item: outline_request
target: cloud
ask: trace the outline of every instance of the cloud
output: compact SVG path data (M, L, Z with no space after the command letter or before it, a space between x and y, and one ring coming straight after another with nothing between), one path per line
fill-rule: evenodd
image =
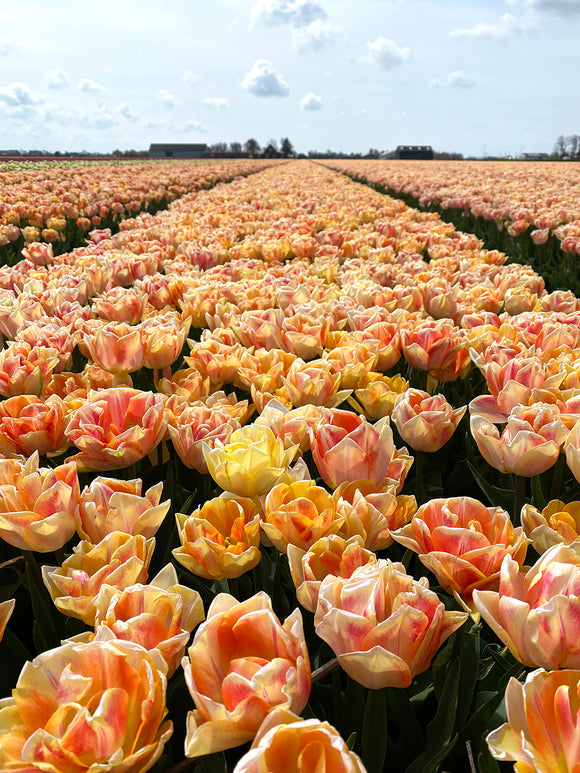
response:
M523 19L519 19L512 14L506 13L501 18L499 22L494 24L480 23L468 28L455 29L450 32L450 37L455 38L459 38L476 39L481 38L504 39L514 34L528 33L536 28L530 21Z
M323 105L322 98L314 93L310 92L301 99L300 104L300 109L306 111L317 111L322 109Z
M204 98L202 101L203 104L219 109L225 108L229 106L229 99L221 97L217 97L215 98Z
M173 108L177 107L181 104L180 100L166 90L160 90L158 93L158 98L164 103L166 107Z
M542 12L553 12L564 16L571 15L580 14L580 3L576 0L524 0L523 4L527 8Z
M326 19L327 15L322 5L312 0L257 0L251 12L250 27L260 23L270 26L281 25L289 25L296 28L305 27L316 21Z
M430 81L429 86L436 88L441 88L446 86L456 88L469 88L475 86L475 81L467 76L461 71L451 71L445 80L438 79L436 78Z
M105 87L88 78L82 78L77 85L77 89L83 92L93 92L106 91Z
M55 90L67 87L70 83L70 78L68 74L64 69L58 67L53 70L46 73L45 78L48 87Z
M412 53L410 48L400 48L394 41L381 37L371 43L367 44L370 60L387 71L391 70L401 65L410 60Z
M138 120L138 115L129 107L128 103L124 102L125 103L121 103L117 109L117 112L124 118L129 121L134 122Z
M259 97L286 97L289 93L289 88L283 77L274 71L270 62L265 59L259 59L254 64L250 70L243 78L240 85L245 90Z
M42 101L42 97L24 84L19 82L14 82L4 88L0 88L0 101L10 107L32 106L37 104Z
M307 26L294 30L293 35L298 50L303 51L317 51L322 49L329 44L335 41L339 32L339 28L335 25L329 22L320 19L311 23Z
M17 51L21 48L20 44L9 40L4 39L0 39L0 56L8 55Z
M76 111L66 110L60 106L55 104L48 104L42 112L42 121L46 124L55 123L62 126L71 124L75 122L77 115Z
M194 132L207 133L208 129L206 125L201 122L197 120L189 120L182 126L182 131L186 133Z
M189 86L193 86L198 80L198 75L194 74L192 70L188 69L188 70L184 71L181 77L181 81L185 84Z
M89 128L101 130L109 128L117 123L118 119L110 109L103 105L102 105L91 110L85 117L84 122Z

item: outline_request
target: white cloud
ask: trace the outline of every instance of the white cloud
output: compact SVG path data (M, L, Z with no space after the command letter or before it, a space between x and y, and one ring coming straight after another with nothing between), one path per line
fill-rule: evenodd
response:
M339 28L335 25L329 22L320 19L311 23L307 26L296 29L293 34L294 39L299 50L304 51L311 50L316 52L335 40L339 32Z
M202 101L203 104L219 109L225 108L229 106L229 99L221 97L217 97L215 98L204 98Z
M194 132L207 133L208 129L206 125L201 122L197 120L189 120L183 125L182 130L184 132Z
M53 70L46 73L45 78L48 87L55 90L64 88L68 86L70 82L70 78L68 74L64 69L58 67Z
M0 39L0 56L8 55L17 51L21 48L20 44L9 40L4 39Z
M410 60L412 52L410 48L400 48L394 41L381 37L371 43L367 44L371 61L388 71L393 69L401 65Z
M129 121L134 122L138 120L138 115L129 107L128 103L124 102L125 103L121 103L117 109L117 112L124 118Z
M173 108L177 107L181 104L180 100L166 90L160 90L158 93L158 98L164 103L166 107Z
M314 93L310 92L301 99L300 104L300 109L306 111L317 111L322 109L323 105L322 98Z
M185 84L189 86L193 86L198 80L198 75L194 74L192 70L189 69L184 71L181 77L181 81Z
M563 15L572 15L580 13L580 2L577 0L524 0L524 6L531 9L539 11L554 12Z
M105 87L88 78L82 78L77 85L77 89L83 92L93 92L106 91Z
M92 109L85 117L84 121L89 128L98 129L100 130L109 128L117 123L117 117L106 106L102 105Z
M38 104L43 98L24 84L19 82L14 82L4 88L0 88L0 102L4 102L7 106L12 107L29 106Z
M283 97L289 95L289 88L283 77L274 71L270 62L265 59L259 59L254 64L250 70L243 78L240 85L245 90L259 97Z
M512 14L506 13L501 18L499 22L494 24L480 23L468 28L455 29L450 32L450 36L454 38L461 38L474 39L481 38L504 39L514 34L520 34L530 32L536 28L529 20L519 19Z
M42 119L44 124L55 123L61 126L68 125L75 122L76 116L76 111L65 110L61 106L54 104L48 104L42 112Z
M318 20L326 19L327 15L323 7L318 3L311 0L257 0L251 12L250 27L260 23L271 26L278 25L289 25L298 28L307 26Z
M475 86L475 81L467 76L461 71L453 71L448 74L447 78L443 80L436 78L430 81L429 86L436 88L440 88L445 86L457 88L469 88Z

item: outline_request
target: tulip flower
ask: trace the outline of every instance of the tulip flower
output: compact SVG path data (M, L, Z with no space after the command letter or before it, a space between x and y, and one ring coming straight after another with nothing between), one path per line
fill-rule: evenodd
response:
M343 410L333 409L311 429L311 448L313 457L319 472L325 482L332 488L337 488L342 482L366 479L377 485L385 478L394 450L393 440L388 418L381 419L374 425L367 422L365 418Z
M118 531L133 535L139 534L148 539L155 535L170 508L170 499L160 503L163 489L161 482L152 487L142 496L142 481L138 479L125 481L114 478L99 477L83 489L79 506L75 514L77 532L82 539L95 544L99 542L108 534Z
M156 763L173 731L172 722L164 721L166 714L166 666L159 653L147 651L138 645L128 641L95 641L85 644L69 643L41 654L32 661L25 664L10 698L2 702L0 709L0 769L4 771L43 771L47 773L82 773L100 770L112 773L144 773Z
M524 504L521 513L521 521L526 535L537 552L542 554L555 545L562 544L569 545L574 542L580 540L580 501L574 501L567 504L559 500L551 500L541 512L531 504Z
M99 327L93 335L85 334L84 341L89 356L101 369L116 373L128 373L137 371L144 365L145 348L140 329L124 323L110 323Z
M214 447L217 440L226 445L234 431L240 428L240 422L226 412L218 409L211 410L206 405L190 405L177 417L175 425L169 424L168 428L169 436L180 458L186 466L203 474L208 474L208 469L203 452L203 444L210 449Z
M549 669L562 668L580 668L580 653L577 648L580 635L580 622L577 617L580 604L580 542L569 546L556 545L545 552L533 566L524 574L516 561L506 556L501 567L498 592L490 591L474 591L473 600L477 609L496 634L518 660L525 665Z
M453 324L451 320L424 321L413 329L401 331L401 341L403 354L408 363L419 370L428 371L439 381L444 382L453 381L466 372L470 366L469 354L462 331Z
M380 560L357 568L348 579L329 575L321 582L315 618L316 632L334 651L342 668L356 681L369 689L379 689L386 686L405 687L410 685L414 676L428 669L437 649L469 616L462 612L446 612L443 604L434 592L429 590L427 578L417 581L405 573L403 565L386 560Z
M128 388L119 387L96 392L90 392L87 402L73 414L64 433L81 451L69 460L76 462L80 470L111 470L128 466L142 459L161 442L166 431L167 419L164 414L164 401L161 395Z
M366 416L373 421L391 415L397 397L408 389L410 383L397 374L391 378L378 373L369 373L360 380L359 388L355 389L355 396L362 407Z
M202 444L203 453L210 475L221 488L243 497L253 497L260 496L268 491L288 474L288 469L298 450L296 445L285 450L283 441L279 438L267 427L256 425L249 425L236 430L230 436L228 442L224 444L217 439L213 448L206 444Z
M0 642L1 642L8 622L14 610L15 604L15 599L9 599L0 603Z
M112 532L95 545L82 540L73 550L73 554L60 566L54 567L46 565L42 567L43 580L56 606L63 614L80 619L88 625L94 625L96 610L97 596L102 585L106 584L121 589L140 582L145 582L155 543L154 538L147 540L141 535L133 536L120 532Z
M178 315L171 313L145 319L140 326L141 336L145 351L143 365L148 368L155 369L161 369L171 366L180 356L191 322L190 318L183 319Z
M464 597L469 603L474 589L490 589L498 587L500 567L505 556L510 555L521 567L527 551L527 541L521 527L514 528L507 512L498 507L487 508L477 500L467 497L456 497L447 499L434 499L419 507L409 524L392 533L395 540L418 554L421 561L435 576L444 589L453 593L459 603L465 606Z
M47 454L57 455L63 453L70 444L64 433L68 418L66 406L60 397L53 395L44 400L32 395L22 395L7 399L0 403L0 452L5 456L20 454L29 457L36 451L43 456Z
M431 396L426 392L416 389L408 389L395 399L392 415L392 419L404 441L417 451L434 452L440 449L452 436L467 408L466 406L454 410L442 394Z
M580 702L580 671L570 669L548 672L538 669L528 674L523 684L512 677L508 684L505 695L507 722L489 734L486 740L492 755L498 760L515 762L514 770L532 773L571 773L578 768L578 750L580 746L580 726L578 713Z
M135 288L113 287L94 299L92 305L94 313L99 317L108 321L127 323L129 325L135 325L142 319L147 303L147 295L142 291L136 290Z
M310 665L303 632L301 615L297 609L281 624L272 610L270 598L262 592L241 603L228 594L219 594L211 604L205 622L197 629L193 643L182 663L188 688L197 707L187 715L186 757L195 757L233 747L251 740L256 734L265 716L275 707L283 707L299 714L307 703L311 685Z
M42 552L51 552L60 548L73 536L75 529L74 514L80 499L80 491L75 464L67 463L54 468L39 468L39 457L36 451L28 460L0 459L0 537L18 549Z
M25 342L15 342L0 351L0 396L9 397L26 394L40 396L43 392L59 362L58 352L54 349L49 349L45 347L33 347Z
M297 407L309 404L331 408L337 406L347 398L351 391L348 389L339 391L341 380L340 373L335 371L331 362L324 359L313 360L307 363L298 357L290 368L286 377L281 378L293 403Z
M352 752L336 730L326 721L322 722L316 719L302 719L288 710L277 708L268 714L261 725L250 750L237 763L233 773L286 773L290 770L313 771L317 773L367 773L358 755Z
M206 502L189 516L180 513L176 514L177 523L181 547L171 551L176 560L195 575L216 580L235 578L255 567L261 559L260 546L260 518L253 500L229 494L223 494Z

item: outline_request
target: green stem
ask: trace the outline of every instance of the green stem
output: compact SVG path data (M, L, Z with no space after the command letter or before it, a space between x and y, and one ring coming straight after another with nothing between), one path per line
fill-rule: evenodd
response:
M512 520L515 526L520 526L520 518L521 510L526 498L526 479L524 476L514 475L514 511Z
M565 466L566 458L564 453L561 452L553 468L550 495L550 500L559 499L564 468Z
M385 688L381 689L369 689L365 708L362 735L362 758L368 773L382 773L386 756L387 744L387 717Z

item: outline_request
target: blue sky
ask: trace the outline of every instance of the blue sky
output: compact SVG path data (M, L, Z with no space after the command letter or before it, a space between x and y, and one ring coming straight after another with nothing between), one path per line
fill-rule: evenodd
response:
M466 2L419 0L167 0L107 0L82 4L74 0L24 0L0 11L0 148L107 151L117 148L146 149L151 142L242 142L253 136L263 145L271 138L289 137L298 151L327 149L364 152L372 146L387 151L401 144L431 144L436 149L474 155L550 151L559 134L580 134L580 0L473 0Z

